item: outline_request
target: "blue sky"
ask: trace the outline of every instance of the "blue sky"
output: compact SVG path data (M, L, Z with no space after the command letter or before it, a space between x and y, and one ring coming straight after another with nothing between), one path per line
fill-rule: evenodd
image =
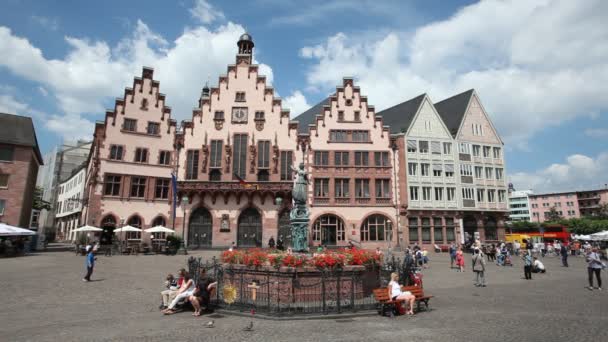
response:
M379 110L426 92L436 102L470 88L476 88L486 109L505 140L508 175L517 188L532 188L537 191L553 191L600 186L608 182L608 29L602 22L608 14L608 4L602 1L571 2L566 0L510 1L290 1L268 0L241 1L185 0L176 2L158 1L43 1L5 0L0 15L0 111L34 116L38 137L44 153L63 139L90 137L94 121L102 119L104 112L141 71L143 65L155 67L155 74L177 120L188 118L205 81L215 84L218 77L234 59L236 38L245 30L253 35L256 46L255 58L294 115L321 100L339 84L343 76L353 76Z

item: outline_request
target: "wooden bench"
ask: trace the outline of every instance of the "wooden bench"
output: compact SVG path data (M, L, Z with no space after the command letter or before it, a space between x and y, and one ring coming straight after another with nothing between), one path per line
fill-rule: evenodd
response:
M400 309L403 300L393 300L390 296L390 286L385 288L378 288L373 290L374 297L376 301L378 301L380 305L379 314L385 316L388 311L388 316L393 316L393 310L396 308ZM425 307L425 312L430 310L429 304L429 300L434 297L431 295L425 295L423 288L416 286L402 286L401 289L403 292L408 291L412 293L416 298L415 300L416 304L416 311L419 312L421 311L421 303L424 303Z
M429 295L425 295L424 290L422 287L414 286L402 286L402 291L408 291L412 293L416 298L415 300L417 305L417 311L421 311L420 308L420 303L424 303L425 305L425 311L429 311L430 310L429 305L428 303L430 299L434 297L435 296Z

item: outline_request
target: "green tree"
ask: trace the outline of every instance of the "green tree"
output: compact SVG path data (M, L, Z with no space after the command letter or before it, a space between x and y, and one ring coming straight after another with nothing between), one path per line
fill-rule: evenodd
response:
M546 221L553 222L557 222L561 220L563 220L563 218L558 212L556 209L555 205L554 207L551 207L546 218Z
M34 199L32 208L37 210L41 210L46 209L44 210L49 210L51 209L51 205L49 202L45 201L42 199L43 193L43 189L40 187L36 186L35 190L34 191Z

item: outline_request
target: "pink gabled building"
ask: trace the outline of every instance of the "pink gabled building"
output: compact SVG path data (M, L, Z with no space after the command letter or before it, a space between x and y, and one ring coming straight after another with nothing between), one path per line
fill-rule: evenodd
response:
M575 191L554 193L536 194L529 196L530 201L531 221L541 223L547 220L551 208L555 208L558 214L566 219L597 215L600 205L608 202L608 189L598 189L596 190Z

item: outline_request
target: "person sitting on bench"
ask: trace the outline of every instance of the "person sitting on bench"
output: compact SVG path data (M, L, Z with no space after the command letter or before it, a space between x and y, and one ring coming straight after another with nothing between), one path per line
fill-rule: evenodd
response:
M414 315L413 309L415 301L415 296L411 292L407 291L403 292L399 283L398 282L399 277L397 273L391 273L391 281L389 282L391 299L394 301L403 301L407 302L409 306L409 310L406 314L410 315Z

